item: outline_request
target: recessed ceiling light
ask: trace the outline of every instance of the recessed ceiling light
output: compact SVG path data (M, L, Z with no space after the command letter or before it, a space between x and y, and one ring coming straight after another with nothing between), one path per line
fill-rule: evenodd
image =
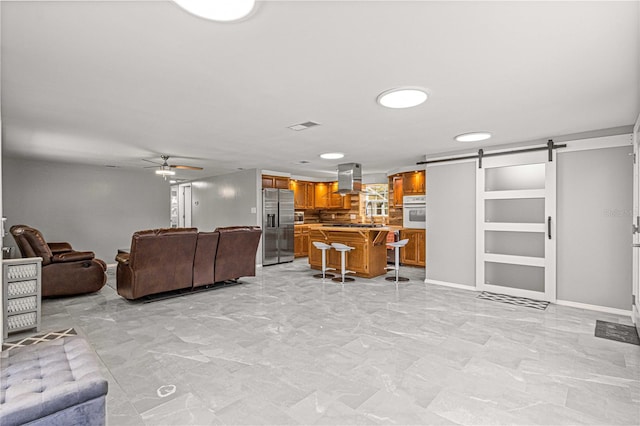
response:
M344 157L344 154L335 152L336 153L325 153L320 155L321 158L326 159L339 159Z
M199 0L172 0L178 5L189 13L207 19L217 21L222 21L226 22L238 20L248 15L253 9L255 4L255 0L209 0L205 1Z
M472 132L455 136L455 140L459 142L476 142L486 140L491 138L492 134L488 132Z
M381 105L390 108L396 108L394 109L414 107L421 104L426 101L428 96L425 90L421 88L409 87L404 87L400 88L394 88L381 93L377 98L377 102Z

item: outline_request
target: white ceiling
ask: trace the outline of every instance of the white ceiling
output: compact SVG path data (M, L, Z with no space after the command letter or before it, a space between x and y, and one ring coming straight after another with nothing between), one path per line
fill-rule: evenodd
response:
M1 1L3 156L140 168L147 165L142 159L158 160L161 153L175 156L169 162L201 166L205 171L180 174L188 178L228 173L241 168L259 168L318 178L334 176L337 163L361 162L365 175L412 165L430 154L535 140L634 124L640 111L639 68L639 1L501 2L479 1L259 1L251 17L236 23L218 23L194 17L170 1ZM378 93L404 85L428 88L428 102L409 110L384 109L375 102ZM452 140L456 134L483 129L495 134L489 143L461 144ZM286 126L313 120L321 125L297 133ZM320 160L319 153L339 150L347 155L341 160Z

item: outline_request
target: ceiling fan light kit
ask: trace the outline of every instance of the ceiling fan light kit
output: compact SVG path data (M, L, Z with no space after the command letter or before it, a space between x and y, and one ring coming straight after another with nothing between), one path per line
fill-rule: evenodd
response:
M176 169L199 171L204 169L202 167L182 165L172 165L168 164L168 159L171 158L167 155L162 155L161 158L163 161L163 163L156 163L150 160L143 160L145 161L157 164L158 169L154 173L161 176L163 176L166 181L167 176L176 176L175 168Z
M172 176L176 174L175 171L168 169L163 168L156 170L155 173L162 176Z
M324 153L320 155L321 158L326 159L340 159L344 157L344 155L343 153L335 152L332 152L328 153Z

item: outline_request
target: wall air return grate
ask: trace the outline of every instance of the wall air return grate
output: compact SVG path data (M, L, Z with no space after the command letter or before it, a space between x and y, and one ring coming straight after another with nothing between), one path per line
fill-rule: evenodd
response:
M290 126L288 126L289 129L297 131L305 130L311 127L317 126L320 124L318 123L310 121L309 121L307 122L301 123Z

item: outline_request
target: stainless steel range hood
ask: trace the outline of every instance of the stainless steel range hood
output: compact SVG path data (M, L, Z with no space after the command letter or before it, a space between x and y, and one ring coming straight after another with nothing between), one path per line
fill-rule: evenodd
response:
M361 164L357 163L338 164L338 189L337 193L345 195L348 194L356 194L360 192L362 187L362 171Z

